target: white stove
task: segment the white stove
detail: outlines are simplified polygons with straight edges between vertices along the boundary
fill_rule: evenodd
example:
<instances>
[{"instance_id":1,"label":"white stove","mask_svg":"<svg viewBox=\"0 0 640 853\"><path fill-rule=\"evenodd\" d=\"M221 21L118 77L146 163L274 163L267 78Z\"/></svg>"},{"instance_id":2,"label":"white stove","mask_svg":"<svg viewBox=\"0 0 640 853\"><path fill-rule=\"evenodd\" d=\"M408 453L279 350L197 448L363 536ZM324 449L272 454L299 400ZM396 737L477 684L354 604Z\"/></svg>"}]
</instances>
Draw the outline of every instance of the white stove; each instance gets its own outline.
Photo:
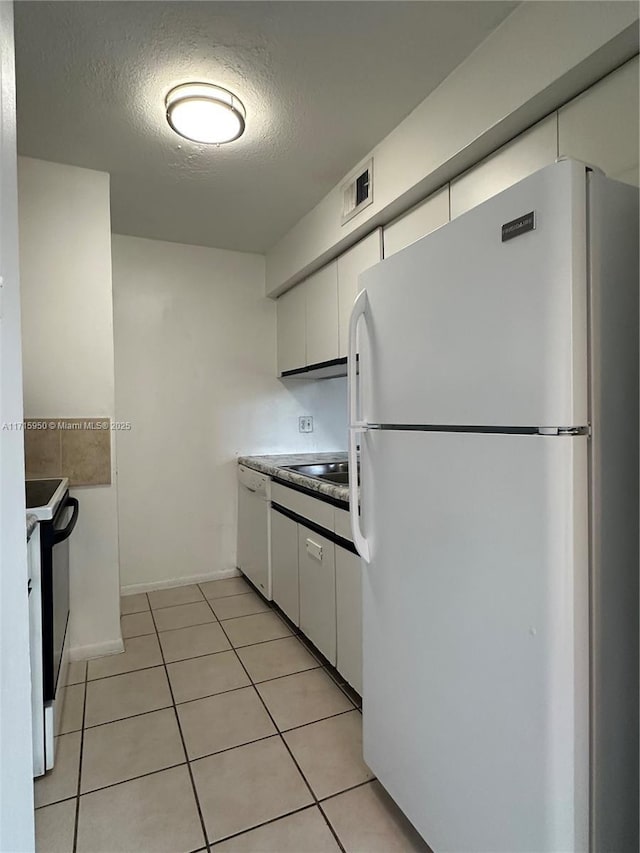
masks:
<instances>
[{"instance_id":1,"label":"white stove","mask_svg":"<svg viewBox=\"0 0 640 853\"><path fill-rule=\"evenodd\" d=\"M69 495L67 478L28 479L25 484L27 513L38 518L37 529L32 536L30 559L31 592L30 596L31 628L30 632L32 667L32 690L34 705L34 775L40 775L54 767L56 737L59 733L66 690L66 674L69 650L69 541L78 519L79 504L77 499Z\"/></svg>"},{"instance_id":2,"label":"white stove","mask_svg":"<svg viewBox=\"0 0 640 853\"><path fill-rule=\"evenodd\" d=\"M45 478L41 479L30 479L25 481L26 491L26 506L28 513L35 515L39 521L49 521L53 519L56 510L67 490L69 485L68 478Z\"/></svg>"}]
</instances>

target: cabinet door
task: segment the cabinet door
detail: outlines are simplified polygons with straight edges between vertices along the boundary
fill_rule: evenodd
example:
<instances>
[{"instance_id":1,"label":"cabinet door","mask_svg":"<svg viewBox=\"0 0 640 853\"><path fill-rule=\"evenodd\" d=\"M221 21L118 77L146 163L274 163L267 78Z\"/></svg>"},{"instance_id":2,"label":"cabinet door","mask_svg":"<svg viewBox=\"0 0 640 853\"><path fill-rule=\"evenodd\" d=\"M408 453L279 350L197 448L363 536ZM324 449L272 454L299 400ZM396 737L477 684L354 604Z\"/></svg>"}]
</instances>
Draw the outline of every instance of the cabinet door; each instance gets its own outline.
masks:
<instances>
[{"instance_id":1,"label":"cabinet door","mask_svg":"<svg viewBox=\"0 0 640 853\"><path fill-rule=\"evenodd\" d=\"M297 523L272 508L271 513L271 552L272 574L272 598L295 625L299 625L299 588L298 565L298 527Z\"/></svg>"},{"instance_id":2,"label":"cabinet door","mask_svg":"<svg viewBox=\"0 0 640 853\"><path fill-rule=\"evenodd\" d=\"M358 693L362 694L362 604L361 561L359 557L346 549L336 546L335 551L337 642L337 669L347 681Z\"/></svg>"},{"instance_id":3,"label":"cabinet door","mask_svg":"<svg viewBox=\"0 0 640 853\"><path fill-rule=\"evenodd\" d=\"M242 484L238 486L238 511L237 566L261 592L268 599L272 598L269 580L268 505L266 499L260 496Z\"/></svg>"},{"instance_id":4,"label":"cabinet door","mask_svg":"<svg viewBox=\"0 0 640 853\"><path fill-rule=\"evenodd\" d=\"M312 365L338 358L338 306L337 263L334 261L307 279L302 285L306 294L306 365Z\"/></svg>"},{"instance_id":5,"label":"cabinet door","mask_svg":"<svg viewBox=\"0 0 640 853\"><path fill-rule=\"evenodd\" d=\"M329 661L335 666L336 660L336 605L335 546L331 541L315 533L300 524L298 528L299 554L300 604L300 628Z\"/></svg>"},{"instance_id":6,"label":"cabinet door","mask_svg":"<svg viewBox=\"0 0 640 853\"><path fill-rule=\"evenodd\" d=\"M502 147L458 178L451 182L450 196L451 210L451 220L556 160L557 154L557 115L553 113Z\"/></svg>"},{"instance_id":7,"label":"cabinet door","mask_svg":"<svg viewBox=\"0 0 640 853\"><path fill-rule=\"evenodd\" d=\"M277 349L278 373L289 370L300 368L306 365L305 329L306 319L306 292L304 286L298 286L293 288L278 298L277 303Z\"/></svg>"},{"instance_id":8,"label":"cabinet door","mask_svg":"<svg viewBox=\"0 0 640 853\"><path fill-rule=\"evenodd\" d=\"M608 177L636 185L639 181L639 129L638 86L639 61L637 56L584 92L559 110L559 125L558 129L559 153L590 163L602 169Z\"/></svg>"},{"instance_id":9,"label":"cabinet door","mask_svg":"<svg viewBox=\"0 0 640 853\"><path fill-rule=\"evenodd\" d=\"M449 221L449 186L447 185L416 206L401 217L384 228L384 258L387 258L419 239L445 224Z\"/></svg>"},{"instance_id":10,"label":"cabinet door","mask_svg":"<svg viewBox=\"0 0 640 853\"><path fill-rule=\"evenodd\" d=\"M380 261L382 257L382 234L381 229L377 229L337 259L338 289L338 357L342 358L348 356L348 329L351 310L356 296L359 291L358 282L358 277L362 272Z\"/></svg>"}]
</instances>

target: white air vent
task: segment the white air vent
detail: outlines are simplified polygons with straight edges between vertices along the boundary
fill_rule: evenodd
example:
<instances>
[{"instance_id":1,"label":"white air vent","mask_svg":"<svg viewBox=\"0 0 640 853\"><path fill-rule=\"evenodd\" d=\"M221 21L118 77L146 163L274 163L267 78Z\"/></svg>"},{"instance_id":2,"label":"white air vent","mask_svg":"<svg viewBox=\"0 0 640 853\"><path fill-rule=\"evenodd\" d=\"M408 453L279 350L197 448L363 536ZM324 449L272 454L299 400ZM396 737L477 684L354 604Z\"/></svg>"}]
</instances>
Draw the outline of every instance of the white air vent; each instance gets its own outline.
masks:
<instances>
[{"instance_id":1,"label":"white air vent","mask_svg":"<svg viewBox=\"0 0 640 853\"><path fill-rule=\"evenodd\" d=\"M371 204L373 200L373 157L344 183L342 187L343 208L342 213L342 224L348 222L364 208Z\"/></svg>"}]
</instances>

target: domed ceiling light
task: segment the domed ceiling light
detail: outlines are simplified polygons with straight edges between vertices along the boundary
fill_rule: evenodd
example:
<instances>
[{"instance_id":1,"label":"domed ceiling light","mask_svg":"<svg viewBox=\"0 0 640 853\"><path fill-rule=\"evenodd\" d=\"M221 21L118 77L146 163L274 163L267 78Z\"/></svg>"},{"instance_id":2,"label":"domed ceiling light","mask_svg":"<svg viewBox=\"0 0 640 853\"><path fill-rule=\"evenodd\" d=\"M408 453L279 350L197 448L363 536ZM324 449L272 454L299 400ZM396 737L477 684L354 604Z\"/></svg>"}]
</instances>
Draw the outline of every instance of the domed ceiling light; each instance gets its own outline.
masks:
<instances>
[{"instance_id":1,"label":"domed ceiling light","mask_svg":"<svg viewBox=\"0 0 640 853\"><path fill-rule=\"evenodd\" d=\"M188 83L173 88L165 98L167 120L172 129L179 135L198 143L219 144L230 142L240 137L244 131L246 112L243 104L233 93L221 87L206 83Z\"/></svg>"}]
</instances>

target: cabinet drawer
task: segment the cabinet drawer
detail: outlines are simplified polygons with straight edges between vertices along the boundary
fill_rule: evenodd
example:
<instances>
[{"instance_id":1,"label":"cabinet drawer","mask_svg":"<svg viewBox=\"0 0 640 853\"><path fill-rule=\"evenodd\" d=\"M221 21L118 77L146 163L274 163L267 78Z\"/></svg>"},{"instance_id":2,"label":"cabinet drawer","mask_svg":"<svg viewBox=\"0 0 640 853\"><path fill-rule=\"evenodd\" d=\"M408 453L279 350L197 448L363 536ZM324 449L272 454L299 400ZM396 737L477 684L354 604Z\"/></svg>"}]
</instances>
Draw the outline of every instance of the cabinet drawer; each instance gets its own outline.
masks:
<instances>
[{"instance_id":1,"label":"cabinet drawer","mask_svg":"<svg viewBox=\"0 0 640 853\"><path fill-rule=\"evenodd\" d=\"M334 530L334 507L330 504L277 483L273 481L271 491L271 498L273 502L278 504L330 531Z\"/></svg>"},{"instance_id":2,"label":"cabinet drawer","mask_svg":"<svg viewBox=\"0 0 640 853\"><path fill-rule=\"evenodd\" d=\"M334 510L334 531L338 537L339 536L349 541L353 541L350 519L350 514L348 510L343 510L336 508Z\"/></svg>"},{"instance_id":3,"label":"cabinet drawer","mask_svg":"<svg viewBox=\"0 0 640 853\"><path fill-rule=\"evenodd\" d=\"M315 533L302 525L298 525L298 543L300 622L300 628L332 665L336 665L336 593L335 548L333 542Z\"/></svg>"}]
</instances>

